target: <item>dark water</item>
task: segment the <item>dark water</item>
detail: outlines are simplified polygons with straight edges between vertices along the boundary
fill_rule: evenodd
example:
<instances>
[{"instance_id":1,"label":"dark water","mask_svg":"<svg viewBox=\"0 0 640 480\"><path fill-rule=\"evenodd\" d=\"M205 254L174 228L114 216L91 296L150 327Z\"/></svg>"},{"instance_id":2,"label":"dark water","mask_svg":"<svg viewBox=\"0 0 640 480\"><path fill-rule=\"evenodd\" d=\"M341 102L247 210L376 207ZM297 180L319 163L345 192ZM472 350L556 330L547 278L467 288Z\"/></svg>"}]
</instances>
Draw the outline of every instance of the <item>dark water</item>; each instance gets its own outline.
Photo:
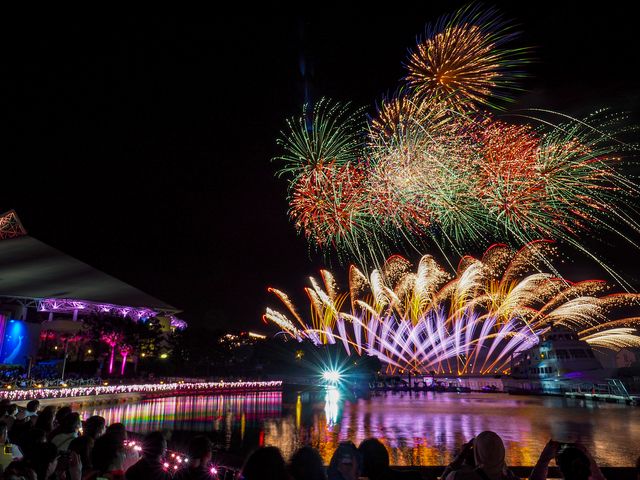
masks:
<instances>
[{"instance_id":1,"label":"dark water","mask_svg":"<svg viewBox=\"0 0 640 480\"><path fill-rule=\"evenodd\" d=\"M396 465L447 465L457 447L483 430L493 430L503 438L507 453L507 463L511 465L533 465L549 438L584 442L601 466L632 466L640 453L640 407L552 397L515 397L502 394L404 393L388 393L366 399L343 399L337 391L315 390L253 393L234 395L173 397L112 406L108 408L85 408L85 416L96 414L104 416L108 423L120 421L130 430L143 433L154 430L172 431L174 439L183 440L194 434L207 434L219 449L243 455L257 445L276 445L288 458L300 445L311 444L318 448L327 464L339 441L350 440L357 444L368 437L377 437L389 448L392 463Z\"/></svg>"}]
</instances>

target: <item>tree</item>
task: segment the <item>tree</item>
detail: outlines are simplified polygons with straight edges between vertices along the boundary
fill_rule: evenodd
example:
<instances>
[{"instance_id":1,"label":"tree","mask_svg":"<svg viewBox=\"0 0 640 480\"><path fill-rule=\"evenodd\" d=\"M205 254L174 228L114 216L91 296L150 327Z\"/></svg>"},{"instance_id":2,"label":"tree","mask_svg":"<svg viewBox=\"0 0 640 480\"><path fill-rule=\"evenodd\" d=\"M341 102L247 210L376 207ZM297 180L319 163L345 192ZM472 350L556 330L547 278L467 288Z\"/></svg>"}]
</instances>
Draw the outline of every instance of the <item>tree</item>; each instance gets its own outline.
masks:
<instances>
[{"instance_id":1,"label":"tree","mask_svg":"<svg viewBox=\"0 0 640 480\"><path fill-rule=\"evenodd\" d=\"M96 358L111 356L109 361L111 374L116 350L122 354L124 363L128 354L137 356L141 355L150 356L156 354L159 350L163 337L160 323L154 319L140 320L136 321L128 317L109 314L93 314L84 321L84 337L94 352Z\"/></svg>"},{"instance_id":2,"label":"tree","mask_svg":"<svg viewBox=\"0 0 640 480\"><path fill-rule=\"evenodd\" d=\"M234 352L238 347L236 335L227 334L221 330L214 330L204 327L188 328L174 331L168 339L172 349L171 358L179 365L180 369L191 374L197 374L209 376L227 370L233 358Z\"/></svg>"}]
</instances>

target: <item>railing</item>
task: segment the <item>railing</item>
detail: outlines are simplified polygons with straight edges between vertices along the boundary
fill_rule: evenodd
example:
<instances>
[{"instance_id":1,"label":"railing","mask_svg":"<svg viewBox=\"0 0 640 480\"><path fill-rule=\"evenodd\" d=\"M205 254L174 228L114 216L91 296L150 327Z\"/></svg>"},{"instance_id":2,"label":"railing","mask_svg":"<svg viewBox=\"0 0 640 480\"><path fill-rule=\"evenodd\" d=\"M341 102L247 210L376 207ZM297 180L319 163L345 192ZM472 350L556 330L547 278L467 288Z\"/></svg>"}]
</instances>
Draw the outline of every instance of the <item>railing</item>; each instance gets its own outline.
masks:
<instances>
[{"instance_id":1,"label":"railing","mask_svg":"<svg viewBox=\"0 0 640 480\"><path fill-rule=\"evenodd\" d=\"M581 394L604 395L615 397L618 397L625 400L632 401L633 399L620 379L616 379L608 378L606 384L601 383L599 384L590 383L572 384L570 393L575 394Z\"/></svg>"},{"instance_id":2,"label":"railing","mask_svg":"<svg viewBox=\"0 0 640 480\"><path fill-rule=\"evenodd\" d=\"M635 467L600 467L603 474L608 480L637 480L637 476ZM446 467L442 466L422 466L418 467L391 467L395 470L416 471L425 479L439 479ZM509 468L516 476L524 480L528 478L532 471L533 467L529 466L514 466ZM547 479L561 479L563 478L558 467L549 466Z\"/></svg>"},{"instance_id":3,"label":"railing","mask_svg":"<svg viewBox=\"0 0 640 480\"><path fill-rule=\"evenodd\" d=\"M627 390L621 380L617 379L606 379L608 383L610 391L612 395L620 396L628 400L632 400L632 398L629 394Z\"/></svg>"},{"instance_id":4,"label":"railing","mask_svg":"<svg viewBox=\"0 0 640 480\"><path fill-rule=\"evenodd\" d=\"M282 386L282 382L273 381L269 382L217 382L195 383L167 383L120 385L100 385L88 387L77 387L45 388L22 390L15 389L0 392L0 397L9 399L13 401L26 401L34 399L61 398L68 398L99 395L108 395L132 393L139 393L149 395L166 393L171 394L187 394L205 391L210 392L231 390L264 389L278 388Z\"/></svg>"}]
</instances>

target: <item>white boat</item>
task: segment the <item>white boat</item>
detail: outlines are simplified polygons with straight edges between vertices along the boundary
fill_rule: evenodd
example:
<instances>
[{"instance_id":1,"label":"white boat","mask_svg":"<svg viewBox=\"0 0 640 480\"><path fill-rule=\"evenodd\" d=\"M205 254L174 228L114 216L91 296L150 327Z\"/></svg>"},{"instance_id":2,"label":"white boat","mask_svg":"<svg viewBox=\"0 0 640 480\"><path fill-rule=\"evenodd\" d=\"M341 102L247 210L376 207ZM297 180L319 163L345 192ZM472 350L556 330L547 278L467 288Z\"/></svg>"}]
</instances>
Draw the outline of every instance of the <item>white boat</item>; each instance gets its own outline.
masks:
<instances>
[{"instance_id":1,"label":"white boat","mask_svg":"<svg viewBox=\"0 0 640 480\"><path fill-rule=\"evenodd\" d=\"M542 335L537 345L512 358L510 379L502 379L506 390L513 394L560 394L605 400L617 400L629 402L633 400L617 377L618 368L603 368L587 342L580 340L575 332L564 328L555 327Z\"/></svg>"}]
</instances>

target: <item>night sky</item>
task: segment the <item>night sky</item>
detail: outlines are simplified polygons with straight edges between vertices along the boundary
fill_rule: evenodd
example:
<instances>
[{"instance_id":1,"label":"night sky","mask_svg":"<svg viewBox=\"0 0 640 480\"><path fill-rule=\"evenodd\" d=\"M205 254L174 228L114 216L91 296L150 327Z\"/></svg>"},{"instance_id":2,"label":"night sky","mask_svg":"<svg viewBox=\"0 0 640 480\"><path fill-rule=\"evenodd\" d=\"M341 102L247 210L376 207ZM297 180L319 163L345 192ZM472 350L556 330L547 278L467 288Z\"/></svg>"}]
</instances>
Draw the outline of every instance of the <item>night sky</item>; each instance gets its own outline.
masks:
<instances>
[{"instance_id":1,"label":"night sky","mask_svg":"<svg viewBox=\"0 0 640 480\"><path fill-rule=\"evenodd\" d=\"M14 208L30 235L185 311L179 316L192 324L268 331L261 318L266 306L281 308L278 299L266 290L271 285L297 296L324 264L321 255L312 252L287 217L286 180L274 177L280 165L269 160L281 152L275 141L287 118L299 114L306 95L314 101L323 96L371 108L386 91L394 91L405 73L402 63L425 25L464 3L435 1L372 10L368 1L360 9L334 10L319 4L294 10L275 7L253 10L244 2L218 10L88 11L37 11L7 19L4 74L5 149L0 200L0 212ZM633 15L618 2L607 2L587 11L584 2L501 2L496 5L524 31L515 45L535 47L524 88L511 108L547 108L580 117L601 107L639 110L640 100L637 61L637 28ZM618 245L611 255L617 269L640 288L640 253L611 238ZM588 278L592 266L575 257L573 281ZM337 268L338 277L346 278L345 269Z\"/></svg>"}]
</instances>

